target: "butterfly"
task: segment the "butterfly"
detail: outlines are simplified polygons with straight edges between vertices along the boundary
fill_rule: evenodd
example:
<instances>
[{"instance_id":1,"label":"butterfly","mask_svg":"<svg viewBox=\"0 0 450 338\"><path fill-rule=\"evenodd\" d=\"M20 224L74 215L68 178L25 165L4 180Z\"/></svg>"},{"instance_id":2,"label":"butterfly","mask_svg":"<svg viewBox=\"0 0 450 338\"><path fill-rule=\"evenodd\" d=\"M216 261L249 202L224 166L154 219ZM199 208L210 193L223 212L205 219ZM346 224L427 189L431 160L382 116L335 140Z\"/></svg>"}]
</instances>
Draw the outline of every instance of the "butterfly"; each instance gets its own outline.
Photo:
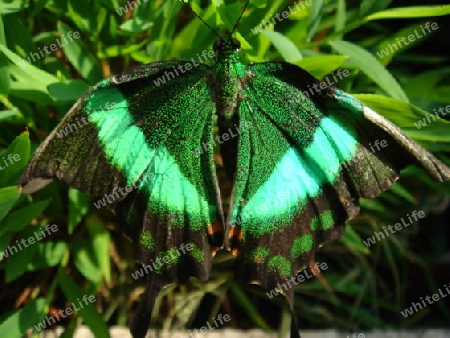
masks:
<instances>
[{"instance_id":1,"label":"butterfly","mask_svg":"<svg viewBox=\"0 0 450 338\"><path fill-rule=\"evenodd\" d=\"M56 178L81 191L106 200L115 212L124 232L136 245L136 261L151 271L147 276L147 286L130 328L134 337L144 337L151 319L151 312L159 291L167 284L186 283L191 276L204 280L209 278L214 254L221 249L231 251L235 256L235 276L245 283L255 283L267 290L273 289L309 265L319 247L342 236L346 222L359 214L359 198L373 198L393 185L402 169L411 164L421 166L437 182L450 181L450 169L408 137L395 125L348 94L332 86L323 87L321 82L302 68L285 62L268 62L243 65L239 58L240 42L232 36L237 24L226 38L219 36L213 47L216 56L214 66L186 61L160 61L132 68L100 82L80 98L37 150L19 181L24 193L33 193ZM226 173L233 182L231 196L222 196L214 158L214 145L218 145ZM293 309L293 288L282 291ZM217 116L218 136L213 136L214 116ZM223 208L223 199L230 200L228 209ZM295 325L291 336L298 337ZM312 92L308 89L318 87L320 91Z\"/></svg>"}]
</instances>

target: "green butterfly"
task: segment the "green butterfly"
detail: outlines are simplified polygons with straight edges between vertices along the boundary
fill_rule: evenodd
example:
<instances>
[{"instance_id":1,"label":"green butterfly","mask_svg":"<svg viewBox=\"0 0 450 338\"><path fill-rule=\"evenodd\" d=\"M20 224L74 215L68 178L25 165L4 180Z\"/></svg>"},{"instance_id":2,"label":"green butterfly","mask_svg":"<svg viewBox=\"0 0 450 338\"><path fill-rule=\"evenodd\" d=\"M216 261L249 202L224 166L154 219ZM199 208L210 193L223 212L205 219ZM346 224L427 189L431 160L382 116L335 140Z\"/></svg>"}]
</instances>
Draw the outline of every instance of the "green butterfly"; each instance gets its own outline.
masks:
<instances>
[{"instance_id":1,"label":"green butterfly","mask_svg":"<svg viewBox=\"0 0 450 338\"><path fill-rule=\"evenodd\" d=\"M309 265L319 247L342 236L346 222L359 214L359 198L373 198L392 186L402 169L413 163L424 168L434 180L442 182L450 179L450 169L404 134L399 128L345 92L329 86L313 94L308 89L321 83L305 70L285 62L271 62L243 65L239 60L240 43L230 35L215 42L216 61L213 66L182 61L156 62L129 69L120 74L102 81L81 97L36 152L19 182L25 193L32 193L57 178L75 188L107 201L115 211L126 235L136 243L136 260L153 271L147 275L147 288L131 327L133 337L145 337L156 297L163 286L173 283L186 283L191 275L205 281L209 278L214 253L219 249L231 250L236 256L235 269L237 277L245 283L256 283L266 290L271 290ZM219 144L226 172L234 184L228 211L223 209L213 150L213 144ZM293 287L283 293L293 307ZM217 115L218 137L213 136L214 115ZM299 336L294 326L293 337Z\"/></svg>"}]
</instances>

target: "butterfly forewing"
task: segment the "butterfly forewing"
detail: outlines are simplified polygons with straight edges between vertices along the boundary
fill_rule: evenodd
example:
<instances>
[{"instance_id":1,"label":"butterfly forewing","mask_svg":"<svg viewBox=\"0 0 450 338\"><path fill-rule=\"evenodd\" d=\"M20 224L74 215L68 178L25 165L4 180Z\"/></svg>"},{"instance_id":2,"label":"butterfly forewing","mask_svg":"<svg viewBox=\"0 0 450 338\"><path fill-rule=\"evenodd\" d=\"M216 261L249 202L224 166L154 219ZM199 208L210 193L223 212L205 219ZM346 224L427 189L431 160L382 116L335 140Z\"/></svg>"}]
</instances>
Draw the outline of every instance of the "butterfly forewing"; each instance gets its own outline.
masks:
<instances>
[{"instance_id":1,"label":"butterfly forewing","mask_svg":"<svg viewBox=\"0 0 450 338\"><path fill-rule=\"evenodd\" d=\"M210 92L210 85L207 80L209 68L203 65L172 78L170 74L180 65L184 68L185 62L161 62L134 68L101 82L81 98L35 154L28 168L19 182L30 192L42 186L42 182L33 180L41 176L48 180L58 178L81 191L92 194L94 199L102 200L117 211L124 231L137 245L137 261L149 266L156 289L167 283L186 282L189 276L195 276L203 280L209 278L212 256L212 246L221 246L223 233L220 229L223 222L214 164L212 147L201 147L212 143L213 115L215 107ZM62 130L75 121L83 121L78 128L59 138ZM170 257L168 262L160 263L165 256ZM166 77L166 84L157 80Z\"/></svg>"}]
</instances>

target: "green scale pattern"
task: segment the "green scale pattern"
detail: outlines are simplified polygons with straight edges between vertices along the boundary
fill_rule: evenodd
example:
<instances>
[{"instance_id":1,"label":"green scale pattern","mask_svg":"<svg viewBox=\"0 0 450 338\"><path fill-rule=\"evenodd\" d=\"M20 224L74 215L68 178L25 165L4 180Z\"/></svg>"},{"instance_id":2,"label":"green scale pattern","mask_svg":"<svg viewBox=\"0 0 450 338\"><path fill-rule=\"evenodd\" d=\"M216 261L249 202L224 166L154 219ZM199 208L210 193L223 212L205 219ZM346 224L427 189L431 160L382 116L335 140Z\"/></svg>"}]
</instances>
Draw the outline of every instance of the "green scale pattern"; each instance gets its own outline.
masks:
<instances>
[{"instance_id":1,"label":"green scale pattern","mask_svg":"<svg viewBox=\"0 0 450 338\"><path fill-rule=\"evenodd\" d=\"M269 259L271 250L277 252L277 248L269 248L259 247L246 254L245 259L246 263L255 263L259 264L268 259L269 264L268 264L271 271L277 272L284 277L292 276L292 266L291 261L306 253L310 252L313 248L313 236L310 234L306 234L295 239L290 246L290 257L285 257L276 255ZM335 217L330 209L311 219L310 229L314 231L324 231L329 229L335 225Z\"/></svg>"},{"instance_id":2,"label":"green scale pattern","mask_svg":"<svg viewBox=\"0 0 450 338\"><path fill-rule=\"evenodd\" d=\"M132 185L143 176L153 177L141 183L140 187L149 199L149 209L164 218L168 215L177 215L169 220L175 226L188 226L193 230L204 230L205 226L218 218L218 212L215 204L208 202L216 200L216 192L214 167L211 158L191 156L195 149L201 148L202 142L212 142L212 104L208 87L203 78L189 74L171 80L172 91L151 85L151 79L142 77L157 71L152 64L139 70L116 78L112 81L105 81L96 86L93 93L88 97L85 109L87 113L98 112L99 108L112 103L117 107L102 114L95 113L90 119L98 128L100 141L104 147L108 161L122 171L126 175L128 185ZM128 81L143 82L138 86L127 86ZM181 92L185 99L180 100L176 94ZM115 86L115 81L121 81L121 85ZM175 64L171 61L164 69Z\"/></svg>"}]
</instances>

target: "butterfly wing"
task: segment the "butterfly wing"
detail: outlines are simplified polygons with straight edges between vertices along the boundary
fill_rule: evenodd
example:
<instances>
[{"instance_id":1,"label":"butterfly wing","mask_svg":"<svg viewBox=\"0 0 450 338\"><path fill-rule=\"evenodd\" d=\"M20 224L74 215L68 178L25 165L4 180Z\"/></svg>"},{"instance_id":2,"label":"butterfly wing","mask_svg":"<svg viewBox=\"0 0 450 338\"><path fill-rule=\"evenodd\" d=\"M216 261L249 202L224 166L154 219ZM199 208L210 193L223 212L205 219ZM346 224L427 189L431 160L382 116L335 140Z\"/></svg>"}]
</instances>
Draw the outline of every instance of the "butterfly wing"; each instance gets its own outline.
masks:
<instances>
[{"instance_id":1,"label":"butterfly wing","mask_svg":"<svg viewBox=\"0 0 450 338\"><path fill-rule=\"evenodd\" d=\"M250 127L241 129L237 150L238 155L232 206L227 223L231 225L229 246L238 252L236 273L246 282L259 284L267 290L276 288L286 295L292 307L294 279L298 272L309 265L317 249L325 243L339 238L343 234L345 222L359 214L358 198L373 198L390 187L399 176L399 171L410 164L416 164L426 169L436 181L450 180L450 170L432 155L407 137L394 125L349 95L330 87L312 95L308 88L320 82L307 72L296 66L284 62L252 64L247 67L248 72L242 81L243 93L239 108L239 124ZM374 152L370 149L376 141L380 149Z\"/></svg>"},{"instance_id":2,"label":"butterfly wing","mask_svg":"<svg viewBox=\"0 0 450 338\"><path fill-rule=\"evenodd\" d=\"M135 337L144 336L148 326L153 305L158 292L165 284L186 282L190 275L204 280L209 277L214 246L221 246L223 241L223 217L221 209L212 151L209 147L202 148L203 144L211 144L214 106L211 98L208 80L209 66L201 65L192 70L181 73L181 69L188 70L186 62L160 62L134 68L101 82L81 98L36 152L19 183L24 186L24 192L31 193L57 177L73 187L97 197L116 211L124 232L137 244L136 260L144 266L148 281L146 293L132 325L132 331ZM177 68L179 77L174 75Z\"/></svg>"}]
</instances>

